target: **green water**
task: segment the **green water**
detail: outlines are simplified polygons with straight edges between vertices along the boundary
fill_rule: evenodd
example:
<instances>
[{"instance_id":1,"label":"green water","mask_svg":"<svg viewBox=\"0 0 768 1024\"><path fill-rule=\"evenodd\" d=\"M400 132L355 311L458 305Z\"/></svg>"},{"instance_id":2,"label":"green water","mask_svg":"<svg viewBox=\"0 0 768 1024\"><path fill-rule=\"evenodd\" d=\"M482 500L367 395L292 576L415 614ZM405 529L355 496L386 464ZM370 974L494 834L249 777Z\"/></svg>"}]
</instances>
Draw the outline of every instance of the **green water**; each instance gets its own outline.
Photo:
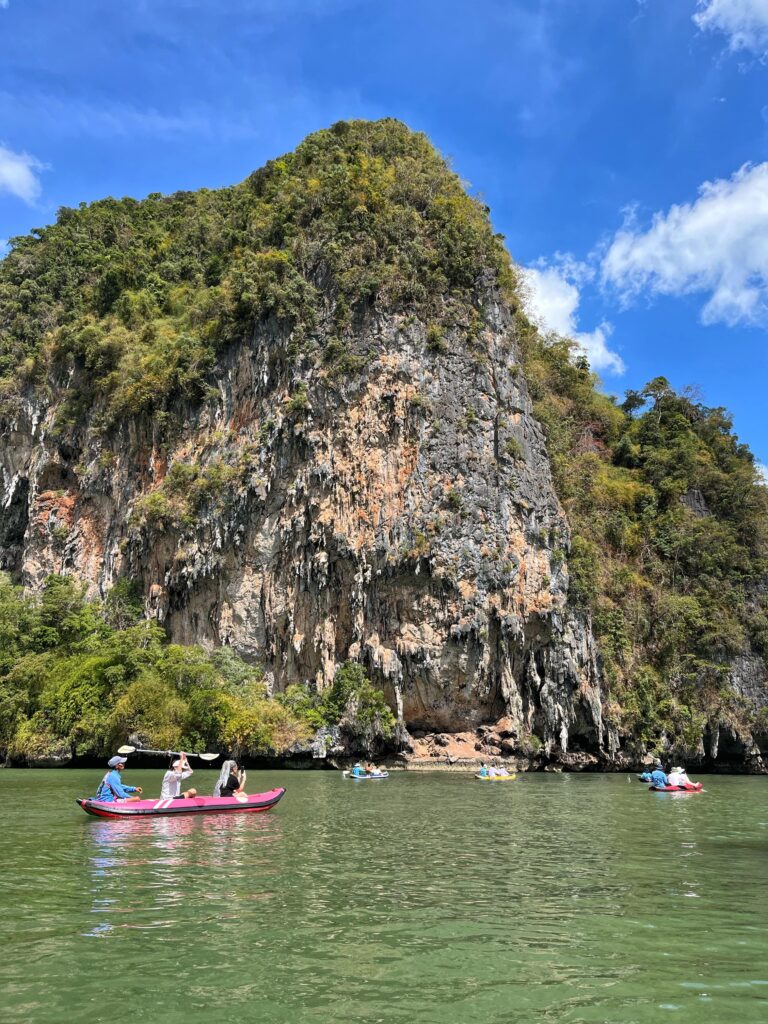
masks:
<instances>
[{"instance_id":1,"label":"green water","mask_svg":"<svg viewBox=\"0 0 768 1024\"><path fill-rule=\"evenodd\" d=\"M0 1019L5 1024L127 1024L133 1022L244 1024L348 1024L520 1024L596 1022L655 1024L666 1019L694 1024L768 1021L768 779L708 777L704 795L655 795L625 776L523 776L510 783L483 783L451 774L399 774L382 783L355 783L325 772L250 772L249 792L285 785L289 791L274 811L257 815L122 822L88 818L72 800L95 789L98 771L0 771ZM128 770L127 779L155 794L160 774ZM200 790L212 788L215 772L195 773Z\"/></svg>"}]
</instances>

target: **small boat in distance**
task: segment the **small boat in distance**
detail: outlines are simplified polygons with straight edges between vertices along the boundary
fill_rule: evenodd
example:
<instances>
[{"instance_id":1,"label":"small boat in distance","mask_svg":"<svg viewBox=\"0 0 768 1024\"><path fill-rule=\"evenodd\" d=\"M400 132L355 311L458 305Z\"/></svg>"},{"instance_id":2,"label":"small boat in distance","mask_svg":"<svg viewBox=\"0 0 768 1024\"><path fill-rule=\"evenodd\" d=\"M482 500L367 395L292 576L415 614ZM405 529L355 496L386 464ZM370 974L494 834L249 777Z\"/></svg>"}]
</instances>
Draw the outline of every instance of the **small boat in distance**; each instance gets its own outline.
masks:
<instances>
[{"instance_id":1,"label":"small boat in distance","mask_svg":"<svg viewBox=\"0 0 768 1024\"><path fill-rule=\"evenodd\" d=\"M105 802L89 798L79 798L75 800L87 814L98 817L115 819L178 815L235 813L267 811L276 805L285 793L285 788L279 788L266 792L248 795L242 794L226 797L200 796L188 799L174 798L150 799L145 800Z\"/></svg>"},{"instance_id":2,"label":"small boat in distance","mask_svg":"<svg viewBox=\"0 0 768 1024\"><path fill-rule=\"evenodd\" d=\"M357 781L376 780L388 779L389 775L388 771L360 774L355 774L345 769L342 773L343 777L352 779Z\"/></svg>"},{"instance_id":3,"label":"small boat in distance","mask_svg":"<svg viewBox=\"0 0 768 1024\"><path fill-rule=\"evenodd\" d=\"M475 775L474 778L483 781L493 782L512 781L516 778L516 773L505 775L495 775L491 776Z\"/></svg>"}]
</instances>

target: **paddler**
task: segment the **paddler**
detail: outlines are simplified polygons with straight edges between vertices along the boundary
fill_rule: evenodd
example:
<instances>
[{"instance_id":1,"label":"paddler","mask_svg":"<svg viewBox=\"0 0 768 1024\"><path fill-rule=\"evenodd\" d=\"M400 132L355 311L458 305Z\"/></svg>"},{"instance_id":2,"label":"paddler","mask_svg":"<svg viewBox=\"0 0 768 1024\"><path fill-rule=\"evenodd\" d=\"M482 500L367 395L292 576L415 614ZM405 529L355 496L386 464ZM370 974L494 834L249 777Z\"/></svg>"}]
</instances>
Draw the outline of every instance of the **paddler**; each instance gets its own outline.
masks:
<instances>
[{"instance_id":1,"label":"paddler","mask_svg":"<svg viewBox=\"0 0 768 1024\"><path fill-rule=\"evenodd\" d=\"M164 775L161 790L161 799L191 799L197 796L197 790L193 788L181 793L181 782L191 776L193 773L185 753L181 752L179 758L174 761L171 767Z\"/></svg>"},{"instance_id":2,"label":"paddler","mask_svg":"<svg viewBox=\"0 0 768 1024\"><path fill-rule=\"evenodd\" d=\"M101 802L115 802L119 800L136 801L141 799L142 788L124 785L121 779L121 773L126 765L126 758L120 755L116 755L108 761L109 771L102 780L98 788L95 799Z\"/></svg>"},{"instance_id":3,"label":"paddler","mask_svg":"<svg viewBox=\"0 0 768 1024\"><path fill-rule=\"evenodd\" d=\"M661 761L657 761L651 774L651 784L654 788L661 789L666 788L668 784L668 777L664 771Z\"/></svg>"},{"instance_id":4,"label":"paddler","mask_svg":"<svg viewBox=\"0 0 768 1024\"><path fill-rule=\"evenodd\" d=\"M671 786L676 786L685 788L693 785L684 768L680 766L676 766L672 768L668 778L668 784Z\"/></svg>"},{"instance_id":5,"label":"paddler","mask_svg":"<svg viewBox=\"0 0 768 1024\"><path fill-rule=\"evenodd\" d=\"M355 777L365 777L367 773L365 769L359 761L354 764L351 773L351 775Z\"/></svg>"}]
</instances>

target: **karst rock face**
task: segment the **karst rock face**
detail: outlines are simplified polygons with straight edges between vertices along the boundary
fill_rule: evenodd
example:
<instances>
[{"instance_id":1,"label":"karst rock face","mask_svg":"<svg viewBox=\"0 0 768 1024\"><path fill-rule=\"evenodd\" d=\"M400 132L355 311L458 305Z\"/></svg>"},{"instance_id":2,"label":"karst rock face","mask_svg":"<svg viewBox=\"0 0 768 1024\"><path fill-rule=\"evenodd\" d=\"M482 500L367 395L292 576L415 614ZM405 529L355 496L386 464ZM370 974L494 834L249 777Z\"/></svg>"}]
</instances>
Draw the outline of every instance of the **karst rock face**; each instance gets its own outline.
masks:
<instances>
[{"instance_id":1,"label":"karst rock face","mask_svg":"<svg viewBox=\"0 0 768 1024\"><path fill-rule=\"evenodd\" d=\"M161 620L178 643L228 644L243 656L261 660L276 691L300 680L327 686L340 662L358 658L385 690L408 728L459 730L507 717L521 735L533 730L554 750L606 748L595 654L588 625L566 609L568 526L553 489L545 445L517 359L514 324L491 284L485 294L482 332L471 346L457 328L431 345L424 324L402 315L371 315L349 350L354 371L330 369L310 353L297 363L285 356L291 337L269 322L226 352L216 368L208 401L174 411L180 425L174 443L158 443L159 426L150 416L123 423L108 453L88 443L88 423L64 439L50 434L57 404L29 402L9 428L1 451L3 564L33 589L51 573L75 573L103 594L121 575L140 580L148 613ZM235 479L220 484L182 524L137 514L137 501L162 489L172 464L241 466Z\"/></svg>"},{"instance_id":2,"label":"karst rock face","mask_svg":"<svg viewBox=\"0 0 768 1024\"><path fill-rule=\"evenodd\" d=\"M231 189L114 201L62 212L56 225L19 240L0 278L0 566L34 593L52 572L76 576L102 597L120 580L134 581L147 611L177 643L228 647L264 668L272 693L302 682L322 690L346 660L362 662L401 720L398 738L462 734L456 750L485 752L491 727L496 750L575 768L642 764L648 743L618 728L623 710L609 693L589 615L569 599L570 528L554 488L549 457L521 360L534 330L521 312L514 272L483 206L470 198L425 137L387 120L335 124ZM759 745L746 717L719 718L719 702L685 749L686 758L764 771ZM731 693L756 714L767 702L764 660L747 638L725 668ZM711 514L703 493L691 490L684 504L698 518ZM673 748L661 734L649 746ZM595 459L612 458L604 444Z\"/></svg>"}]
</instances>

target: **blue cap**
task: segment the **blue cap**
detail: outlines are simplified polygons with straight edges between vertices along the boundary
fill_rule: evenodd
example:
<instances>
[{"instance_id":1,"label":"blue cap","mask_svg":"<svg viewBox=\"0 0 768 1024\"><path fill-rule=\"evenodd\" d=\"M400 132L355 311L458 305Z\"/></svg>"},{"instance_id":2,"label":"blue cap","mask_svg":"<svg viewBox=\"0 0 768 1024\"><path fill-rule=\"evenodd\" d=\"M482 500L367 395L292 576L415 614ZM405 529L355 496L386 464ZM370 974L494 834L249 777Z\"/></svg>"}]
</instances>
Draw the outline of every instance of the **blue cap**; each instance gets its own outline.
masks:
<instances>
[{"instance_id":1,"label":"blue cap","mask_svg":"<svg viewBox=\"0 0 768 1024\"><path fill-rule=\"evenodd\" d=\"M113 768L120 764L126 764L126 756L115 755L108 762L108 767Z\"/></svg>"}]
</instances>

